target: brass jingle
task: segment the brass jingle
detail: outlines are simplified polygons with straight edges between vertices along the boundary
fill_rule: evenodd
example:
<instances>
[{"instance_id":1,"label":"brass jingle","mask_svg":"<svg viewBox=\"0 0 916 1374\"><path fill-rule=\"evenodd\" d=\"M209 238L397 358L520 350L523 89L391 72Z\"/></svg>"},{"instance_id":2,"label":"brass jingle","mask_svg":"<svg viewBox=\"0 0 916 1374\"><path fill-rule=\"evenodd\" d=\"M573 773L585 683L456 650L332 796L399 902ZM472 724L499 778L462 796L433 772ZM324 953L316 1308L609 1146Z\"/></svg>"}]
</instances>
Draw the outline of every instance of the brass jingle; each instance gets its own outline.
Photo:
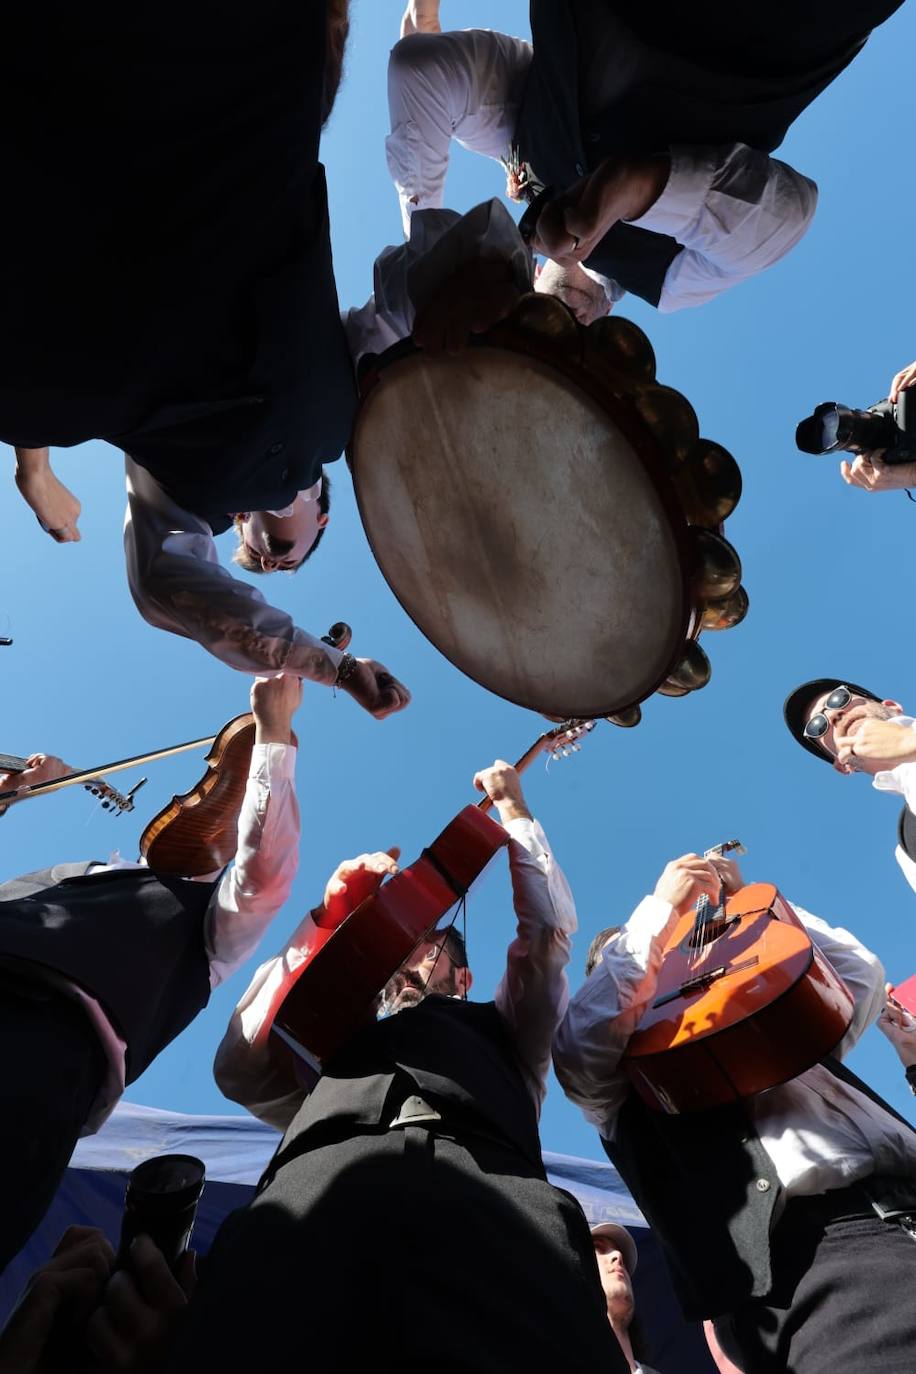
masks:
<instances>
[{"instance_id":1,"label":"brass jingle","mask_svg":"<svg viewBox=\"0 0 916 1374\"><path fill-rule=\"evenodd\" d=\"M681 393L667 386L651 385L635 392L633 398L637 410L663 449L672 469L687 461L693 452L699 440L699 429L697 417L691 405Z\"/></svg>"},{"instance_id":2,"label":"brass jingle","mask_svg":"<svg viewBox=\"0 0 916 1374\"><path fill-rule=\"evenodd\" d=\"M742 490L742 480L739 466L731 454L718 443L701 438L695 450L673 474L673 479L689 524L714 529L726 520L738 504Z\"/></svg>"},{"instance_id":3,"label":"brass jingle","mask_svg":"<svg viewBox=\"0 0 916 1374\"><path fill-rule=\"evenodd\" d=\"M542 293L530 292L520 298L508 317L508 322L514 326L563 343L576 344L580 328L572 312L556 297Z\"/></svg>"},{"instance_id":4,"label":"brass jingle","mask_svg":"<svg viewBox=\"0 0 916 1374\"><path fill-rule=\"evenodd\" d=\"M686 641L681 656L664 685L682 688L688 691L698 690L706 686L711 676L711 664L705 652L696 641Z\"/></svg>"},{"instance_id":5,"label":"brass jingle","mask_svg":"<svg viewBox=\"0 0 916 1374\"><path fill-rule=\"evenodd\" d=\"M589 325L586 332L586 355L589 360L605 360L632 378L650 383L654 382L656 374L656 360L650 341L643 331L631 321L622 317L606 316Z\"/></svg>"},{"instance_id":6,"label":"brass jingle","mask_svg":"<svg viewBox=\"0 0 916 1374\"><path fill-rule=\"evenodd\" d=\"M683 697L689 695L689 689L675 685L669 678L657 690L658 694L671 698Z\"/></svg>"},{"instance_id":7,"label":"brass jingle","mask_svg":"<svg viewBox=\"0 0 916 1374\"><path fill-rule=\"evenodd\" d=\"M730 595L721 600L708 602L702 609L700 625L701 630L719 631L728 629L740 624L745 617L749 607L749 601L747 593L743 586L739 585Z\"/></svg>"},{"instance_id":8,"label":"brass jingle","mask_svg":"<svg viewBox=\"0 0 916 1374\"><path fill-rule=\"evenodd\" d=\"M620 712L604 717L607 721L619 727L628 729L634 727L639 724L642 718L642 714L639 704L627 708Z\"/></svg>"},{"instance_id":9,"label":"brass jingle","mask_svg":"<svg viewBox=\"0 0 916 1374\"><path fill-rule=\"evenodd\" d=\"M737 589L741 580L741 562L736 550L722 535L701 527L693 527L690 532L694 545L692 584L693 596L701 603L722 600Z\"/></svg>"}]
</instances>

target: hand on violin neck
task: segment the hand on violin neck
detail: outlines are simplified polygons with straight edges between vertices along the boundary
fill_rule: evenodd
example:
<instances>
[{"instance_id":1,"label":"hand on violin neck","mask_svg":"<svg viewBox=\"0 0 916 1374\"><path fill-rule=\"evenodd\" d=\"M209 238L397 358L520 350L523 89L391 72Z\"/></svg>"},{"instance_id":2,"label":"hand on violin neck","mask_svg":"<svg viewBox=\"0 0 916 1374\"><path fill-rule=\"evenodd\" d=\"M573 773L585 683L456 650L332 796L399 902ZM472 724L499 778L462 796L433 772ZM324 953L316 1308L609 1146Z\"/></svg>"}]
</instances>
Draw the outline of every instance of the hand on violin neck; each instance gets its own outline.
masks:
<instances>
[{"instance_id":1,"label":"hand on violin neck","mask_svg":"<svg viewBox=\"0 0 916 1374\"><path fill-rule=\"evenodd\" d=\"M475 774L473 782L475 788L488 796L496 808L503 822L518 819L532 819L531 813L526 804L517 770L504 760L497 759L491 766Z\"/></svg>"},{"instance_id":2,"label":"hand on violin neck","mask_svg":"<svg viewBox=\"0 0 916 1374\"><path fill-rule=\"evenodd\" d=\"M255 744L290 744L292 739L291 721L302 700L302 681L295 673L282 673L272 678L256 677L251 689L250 698L256 725Z\"/></svg>"},{"instance_id":3,"label":"hand on violin neck","mask_svg":"<svg viewBox=\"0 0 916 1374\"><path fill-rule=\"evenodd\" d=\"M15 789L25 795L32 786L70 774L75 771L59 757L36 753L27 757L25 770L17 773L0 773L0 792L10 791ZM0 806L0 815L4 814L7 806Z\"/></svg>"},{"instance_id":4,"label":"hand on violin neck","mask_svg":"<svg viewBox=\"0 0 916 1374\"><path fill-rule=\"evenodd\" d=\"M365 854L343 861L333 873L326 886L322 905L313 911L313 920L322 927L336 927L365 900L376 892L385 877L394 875L399 871L397 861L401 850L395 846L386 851Z\"/></svg>"}]
</instances>

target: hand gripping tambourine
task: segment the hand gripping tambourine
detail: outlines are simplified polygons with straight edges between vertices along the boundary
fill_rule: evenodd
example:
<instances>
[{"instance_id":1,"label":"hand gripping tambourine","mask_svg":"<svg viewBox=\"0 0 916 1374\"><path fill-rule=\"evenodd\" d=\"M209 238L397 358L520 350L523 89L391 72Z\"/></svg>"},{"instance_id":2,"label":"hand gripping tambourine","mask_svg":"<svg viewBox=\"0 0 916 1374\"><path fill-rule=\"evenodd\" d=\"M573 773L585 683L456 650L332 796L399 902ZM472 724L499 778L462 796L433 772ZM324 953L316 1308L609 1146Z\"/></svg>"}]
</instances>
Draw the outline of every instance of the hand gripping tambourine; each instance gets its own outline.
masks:
<instances>
[{"instance_id":1,"label":"hand gripping tambourine","mask_svg":"<svg viewBox=\"0 0 916 1374\"><path fill-rule=\"evenodd\" d=\"M458 668L497 695L550 716L579 719L609 716L626 725L639 721L638 704L655 691L676 697L707 684L711 670L697 634L738 624L747 608L739 558L720 530L740 497L741 477L735 460L720 446L700 437L695 412L681 394L656 382L654 353L645 335L626 319L606 318L584 329L558 300L529 294L509 317L460 355L428 356L406 340L370 361L361 378L362 397L349 452L361 518L377 562L398 600L426 637Z\"/></svg>"}]
</instances>

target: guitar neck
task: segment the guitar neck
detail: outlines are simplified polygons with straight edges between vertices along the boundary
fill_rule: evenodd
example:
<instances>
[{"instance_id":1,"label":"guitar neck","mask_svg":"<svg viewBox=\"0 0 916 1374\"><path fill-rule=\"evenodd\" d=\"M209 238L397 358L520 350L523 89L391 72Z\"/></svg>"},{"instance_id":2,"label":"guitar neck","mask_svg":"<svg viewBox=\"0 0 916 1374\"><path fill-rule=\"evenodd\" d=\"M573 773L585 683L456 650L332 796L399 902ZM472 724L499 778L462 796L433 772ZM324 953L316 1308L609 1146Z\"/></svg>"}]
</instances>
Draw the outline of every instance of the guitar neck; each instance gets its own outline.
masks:
<instances>
[{"instance_id":1,"label":"guitar neck","mask_svg":"<svg viewBox=\"0 0 916 1374\"><path fill-rule=\"evenodd\" d=\"M593 728L594 721L570 721L542 734L537 739L514 765L516 773L522 774L541 753L559 751L553 756L558 757L560 751L566 755L571 751L578 751L580 745L576 742ZM489 796L485 796L477 803L478 809L486 813L492 809L493 803Z\"/></svg>"}]
</instances>

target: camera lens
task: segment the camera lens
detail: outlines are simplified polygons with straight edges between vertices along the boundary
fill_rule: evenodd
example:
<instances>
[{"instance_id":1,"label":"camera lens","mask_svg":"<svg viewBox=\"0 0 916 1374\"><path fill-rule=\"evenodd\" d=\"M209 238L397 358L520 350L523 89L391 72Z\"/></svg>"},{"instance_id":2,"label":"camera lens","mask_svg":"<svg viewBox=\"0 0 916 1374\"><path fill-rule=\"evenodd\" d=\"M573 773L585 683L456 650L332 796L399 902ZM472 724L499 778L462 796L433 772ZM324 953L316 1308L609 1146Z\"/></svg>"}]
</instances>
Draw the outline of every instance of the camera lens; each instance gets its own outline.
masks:
<instances>
[{"instance_id":1,"label":"camera lens","mask_svg":"<svg viewBox=\"0 0 916 1374\"><path fill-rule=\"evenodd\" d=\"M174 1268L187 1246L194 1223L197 1207L204 1185L205 1167L202 1161L190 1155L175 1154L160 1156L146 1161L135 1168L128 1179L117 1264L121 1267L125 1266L131 1243L139 1234L147 1234L162 1252L170 1266Z\"/></svg>"}]
</instances>

